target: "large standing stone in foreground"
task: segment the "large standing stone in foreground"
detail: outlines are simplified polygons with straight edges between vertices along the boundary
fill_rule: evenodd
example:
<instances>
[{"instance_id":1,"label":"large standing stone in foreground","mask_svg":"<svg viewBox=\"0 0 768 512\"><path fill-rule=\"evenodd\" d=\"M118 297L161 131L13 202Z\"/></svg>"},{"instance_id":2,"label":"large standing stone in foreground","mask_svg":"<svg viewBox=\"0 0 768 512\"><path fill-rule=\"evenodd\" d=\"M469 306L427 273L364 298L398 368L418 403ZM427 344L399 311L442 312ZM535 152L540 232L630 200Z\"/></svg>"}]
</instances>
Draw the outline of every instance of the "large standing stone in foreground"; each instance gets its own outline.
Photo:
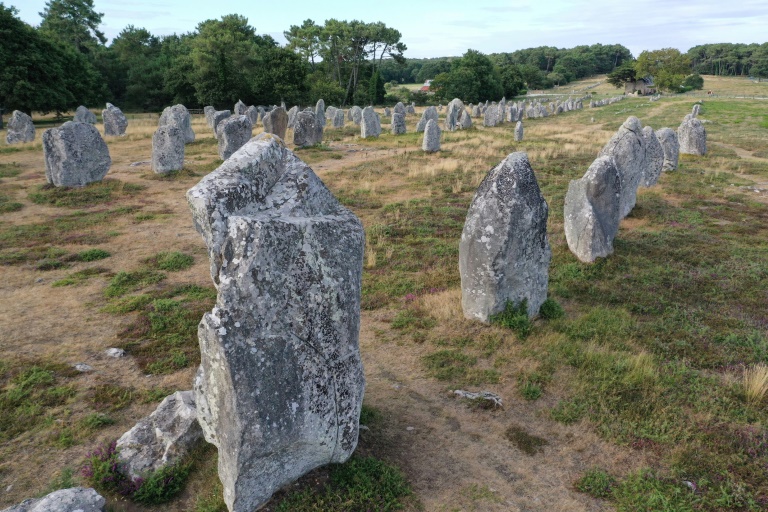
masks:
<instances>
[{"instance_id":1,"label":"large standing stone in foreground","mask_svg":"<svg viewBox=\"0 0 768 512\"><path fill-rule=\"evenodd\" d=\"M598 156L612 156L618 169L621 180L621 218L626 217L634 207L636 203L637 190L643 178L647 164L645 156L645 139L639 119L631 115L622 125L600 152Z\"/></svg>"},{"instance_id":2,"label":"large standing stone in foreground","mask_svg":"<svg viewBox=\"0 0 768 512\"><path fill-rule=\"evenodd\" d=\"M338 202L311 169L276 138L260 134L187 193L195 224L205 241L210 255L212 276L218 292L216 307L204 316L198 328L202 362L195 381L198 418L206 439L219 447L218 470L224 489L224 500L231 512L251 512L267 501L273 492L320 465L345 461L355 449L365 383L358 345L364 234L360 220Z\"/></svg>"},{"instance_id":3,"label":"large standing stone in foreground","mask_svg":"<svg viewBox=\"0 0 768 512\"><path fill-rule=\"evenodd\" d=\"M6 142L9 144L32 142L35 137L35 130L33 122L30 116L16 109L9 120L7 128Z\"/></svg>"},{"instance_id":4,"label":"large standing stone in foreground","mask_svg":"<svg viewBox=\"0 0 768 512\"><path fill-rule=\"evenodd\" d=\"M522 121L517 121L517 122L514 129L514 141L519 142L523 141L524 135L524 130Z\"/></svg>"},{"instance_id":5,"label":"large standing stone in foreground","mask_svg":"<svg viewBox=\"0 0 768 512\"><path fill-rule=\"evenodd\" d=\"M152 140L152 153L151 166L153 171L158 174L165 174L173 171L177 171L183 169L185 150L185 142L182 130L178 125L174 124L160 125L153 135Z\"/></svg>"},{"instance_id":6,"label":"large standing stone in foreground","mask_svg":"<svg viewBox=\"0 0 768 512\"><path fill-rule=\"evenodd\" d=\"M528 315L532 317L538 314L540 307L547 297L548 275L551 253L546 231L548 212L548 206L540 191L536 178L525 153L516 151L491 170L480 185L468 211L460 242L459 264L462 290L462 306L465 317L489 323L490 316L504 310L508 301L518 305L526 299Z\"/></svg>"},{"instance_id":7,"label":"large standing stone in foreground","mask_svg":"<svg viewBox=\"0 0 768 512\"><path fill-rule=\"evenodd\" d=\"M29 499L17 505L3 510L2 512L103 512L107 501L93 489L89 488L76 487L58 490L38 499Z\"/></svg>"},{"instance_id":8,"label":"large standing stone in foreground","mask_svg":"<svg viewBox=\"0 0 768 512\"><path fill-rule=\"evenodd\" d=\"M106 106L107 108L102 111L102 116L104 125L105 135L110 136L124 136L128 123L128 121L126 117L119 108L107 102Z\"/></svg>"},{"instance_id":9,"label":"large standing stone in foreground","mask_svg":"<svg viewBox=\"0 0 768 512\"><path fill-rule=\"evenodd\" d=\"M422 145L422 150L426 152L435 152L440 151L441 145L440 139L441 137L441 131L437 120L430 119L426 124Z\"/></svg>"},{"instance_id":10,"label":"large standing stone in foreground","mask_svg":"<svg viewBox=\"0 0 768 512\"><path fill-rule=\"evenodd\" d=\"M425 129L428 121L431 120L438 121L438 112L434 106L428 106L424 111L421 118L417 124L416 132L423 132Z\"/></svg>"},{"instance_id":11,"label":"large standing stone in foreground","mask_svg":"<svg viewBox=\"0 0 768 512\"><path fill-rule=\"evenodd\" d=\"M212 116L212 127L214 132L214 136L218 139L218 127L220 123L227 119L231 117L231 113L228 109L223 111L215 111Z\"/></svg>"},{"instance_id":12,"label":"large standing stone in foreground","mask_svg":"<svg viewBox=\"0 0 768 512\"><path fill-rule=\"evenodd\" d=\"M447 105L446 117L444 125L447 131L454 131L458 128L462 113L465 113L465 108L463 102L457 98L455 98Z\"/></svg>"},{"instance_id":13,"label":"large standing stone in foreground","mask_svg":"<svg viewBox=\"0 0 768 512\"><path fill-rule=\"evenodd\" d=\"M285 138L289 122L289 114L281 107L276 107L264 115L262 121L264 128L264 133L272 133L284 140Z\"/></svg>"},{"instance_id":14,"label":"large standing stone in foreground","mask_svg":"<svg viewBox=\"0 0 768 512\"><path fill-rule=\"evenodd\" d=\"M677 135L679 144L679 153L702 156L706 154L706 132L704 127L700 120L694 117L689 115L684 120L679 127L677 131Z\"/></svg>"},{"instance_id":15,"label":"large standing stone in foreground","mask_svg":"<svg viewBox=\"0 0 768 512\"><path fill-rule=\"evenodd\" d=\"M380 136L381 132L381 127L378 114L375 112L371 106L367 106L362 110L361 131L361 138L375 138Z\"/></svg>"},{"instance_id":16,"label":"large standing stone in foreground","mask_svg":"<svg viewBox=\"0 0 768 512\"><path fill-rule=\"evenodd\" d=\"M673 171L677 169L679 157L679 147L677 135L675 131L669 128L663 128L655 132L656 136L662 147L664 155L663 171Z\"/></svg>"},{"instance_id":17,"label":"large standing stone in foreground","mask_svg":"<svg viewBox=\"0 0 768 512\"><path fill-rule=\"evenodd\" d=\"M247 107L245 103L240 100L238 100L238 101L234 106L233 111L234 115L238 116L241 115L245 115L245 111L247 110Z\"/></svg>"},{"instance_id":18,"label":"large standing stone in foreground","mask_svg":"<svg viewBox=\"0 0 768 512\"><path fill-rule=\"evenodd\" d=\"M249 118L244 115L235 115L224 120L217 126L218 152L221 159L225 160L252 138L252 125Z\"/></svg>"},{"instance_id":19,"label":"large standing stone in foreground","mask_svg":"<svg viewBox=\"0 0 768 512\"><path fill-rule=\"evenodd\" d=\"M108 148L95 126L87 123L77 123L69 121L59 127L46 130L43 134L42 139L47 181L57 187L81 187L93 182L101 181L110 169L111 161Z\"/></svg>"},{"instance_id":20,"label":"large standing stone in foreground","mask_svg":"<svg viewBox=\"0 0 768 512\"><path fill-rule=\"evenodd\" d=\"M118 452L119 468L122 473L134 479L144 476L147 472L154 471L175 464L183 459L204 436L197 419L194 391L178 391L166 397L150 415L142 419L132 428L118 439L116 445Z\"/></svg>"},{"instance_id":21,"label":"large standing stone in foreground","mask_svg":"<svg viewBox=\"0 0 768 512\"><path fill-rule=\"evenodd\" d=\"M314 113L312 110L299 112L296 117L294 128L294 144L299 147L313 146L322 142L323 127L318 124Z\"/></svg>"},{"instance_id":22,"label":"large standing stone in foreground","mask_svg":"<svg viewBox=\"0 0 768 512\"><path fill-rule=\"evenodd\" d=\"M396 112L392 114L391 123L391 133L395 135L406 134L406 127L405 116L402 114Z\"/></svg>"},{"instance_id":23,"label":"large standing stone in foreground","mask_svg":"<svg viewBox=\"0 0 768 512\"><path fill-rule=\"evenodd\" d=\"M183 104L178 104L173 106L167 107L163 110L159 120L159 126L170 125L176 125L181 129L185 143L190 143L195 141L195 134L191 126L191 116L188 109Z\"/></svg>"},{"instance_id":24,"label":"large standing stone in foreground","mask_svg":"<svg viewBox=\"0 0 768 512\"><path fill-rule=\"evenodd\" d=\"M663 170L664 156L664 151L654 131L650 126L645 126L643 130L646 166L641 184L645 187L650 187L656 184Z\"/></svg>"},{"instance_id":25,"label":"large standing stone in foreground","mask_svg":"<svg viewBox=\"0 0 768 512\"><path fill-rule=\"evenodd\" d=\"M86 107L81 105L77 108L72 120L75 122L87 123L96 125L97 121L97 116Z\"/></svg>"},{"instance_id":26,"label":"large standing stone in foreground","mask_svg":"<svg viewBox=\"0 0 768 512\"><path fill-rule=\"evenodd\" d=\"M564 215L564 226L566 239L569 249L580 261L589 263L600 257L605 257L613 253L613 241L618 231L620 220L620 192L621 182L618 170L611 156L602 156L595 160L581 179L571 181L565 198Z\"/></svg>"}]
</instances>

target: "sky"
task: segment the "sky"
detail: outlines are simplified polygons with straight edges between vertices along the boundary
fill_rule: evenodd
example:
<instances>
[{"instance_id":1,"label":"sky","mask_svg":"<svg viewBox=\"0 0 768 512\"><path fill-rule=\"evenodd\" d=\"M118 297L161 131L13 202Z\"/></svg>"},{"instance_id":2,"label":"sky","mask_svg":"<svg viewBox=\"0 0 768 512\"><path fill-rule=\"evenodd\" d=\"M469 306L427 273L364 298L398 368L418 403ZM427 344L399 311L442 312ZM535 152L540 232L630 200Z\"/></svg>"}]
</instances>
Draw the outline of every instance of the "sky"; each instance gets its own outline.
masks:
<instances>
[{"instance_id":1,"label":"sky","mask_svg":"<svg viewBox=\"0 0 768 512\"><path fill-rule=\"evenodd\" d=\"M128 25L144 28L159 36L193 31L199 22L234 13L244 15L260 34L269 34L282 44L286 43L282 32L308 18L319 24L331 18L369 22L380 21L402 33L401 41L408 47L405 57L422 58L462 55L469 48L488 54L546 45L562 48L599 43L624 45L637 57L641 51L672 47L685 51L699 44L727 42L734 43L768 43L768 0L570 0L520 0L510 1L488 0L389 0L382 2L351 0L334 1L304 0L93 0L96 10L104 14L101 29L110 40ZM1 0L18 8L21 19L34 26L38 25L47 0Z\"/></svg>"}]
</instances>

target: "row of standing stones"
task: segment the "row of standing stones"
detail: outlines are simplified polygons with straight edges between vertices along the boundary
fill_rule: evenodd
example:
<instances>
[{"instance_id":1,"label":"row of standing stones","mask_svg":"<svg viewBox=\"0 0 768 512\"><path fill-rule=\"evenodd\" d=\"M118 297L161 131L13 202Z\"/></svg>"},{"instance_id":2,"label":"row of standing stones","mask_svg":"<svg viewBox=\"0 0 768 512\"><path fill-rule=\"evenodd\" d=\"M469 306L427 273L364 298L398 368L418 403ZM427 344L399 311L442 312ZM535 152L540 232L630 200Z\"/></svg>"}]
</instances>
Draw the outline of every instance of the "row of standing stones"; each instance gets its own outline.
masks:
<instances>
[{"instance_id":1,"label":"row of standing stones","mask_svg":"<svg viewBox=\"0 0 768 512\"><path fill-rule=\"evenodd\" d=\"M365 382L359 348L361 282L365 235L360 219L339 203L311 168L285 147L281 137L267 132L248 140L186 194L193 220L209 251L211 277L218 293L215 307L199 323L201 360L192 391L175 392L117 441L119 470L133 480L182 459L203 438L219 448L218 468L226 504L230 511L251 511L265 504L274 492L318 466L347 460L356 448ZM548 207L525 152L514 152L489 171L472 200L461 236L459 256L463 311L467 318L487 322L509 302L525 303L532 318L546 299L551 251L547 236ZM570 249L584 262L610 254L619 222L633 208L638 185L653 186L662 171L677 168L678 153L705 154L707 136L695 112L686 117L677 132L664 128L655 133L634 117L628 118L580 180L571 181L565 203L566 236ZM28 500L3 512L28 512L68 510L102 511L106 501L92 489L74 488L55 492L38 500ZM161 125L175 128L185 142L193 139L187 110L177 105L164 110ZM72 141L59 136L57 146L78 144L77 137L90 140L89 123L69 123L44 133L44 141L60 132L78 134ZM441 130L431 112L424 126L425 140ZM288 125L284 108L271 123ZM457 109L456 123L461 123L462 109Z\"/></svg>"}]
</instances>

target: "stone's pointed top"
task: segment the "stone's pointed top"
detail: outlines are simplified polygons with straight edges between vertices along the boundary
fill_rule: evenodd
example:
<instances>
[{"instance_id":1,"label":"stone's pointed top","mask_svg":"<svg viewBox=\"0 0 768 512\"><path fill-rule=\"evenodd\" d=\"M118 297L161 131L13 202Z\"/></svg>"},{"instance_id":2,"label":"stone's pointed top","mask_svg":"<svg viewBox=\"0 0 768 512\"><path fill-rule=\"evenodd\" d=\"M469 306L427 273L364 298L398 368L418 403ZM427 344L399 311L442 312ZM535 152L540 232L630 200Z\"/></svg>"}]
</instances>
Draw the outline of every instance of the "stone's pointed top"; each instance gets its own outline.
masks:
<instances>
[{"instance_id":1,"label":"stone's pointed top","mask_svg":"<svg viewBox=\"0 0 768 512\"><path fill-rule=\"evenodd\" d=\"M630 116L622 125L622 127L634 132L640 132L642 129L642 123L638 118L634 116Z\"/></svg>"},{"instance_id":2,"label":"stone's pointed top","mask_svg":"<svg viewBox=\"0 0 768 512\"><path fill-rule=\"evenodd\" d=\"M185 143L192 143L195 139L195 134L191 126L191 116L187 108L181 104L177 104L164 109L159 119L158 126L171 125L175 125L182 131Z\"/></svg>"},{"instance_id":3,"label":"stone's pointed top","mask_svg":"<svg viewBox=\"0 0 768 512\"><path fill-rule=\"evenodd\" d=\"M675 131L669 128L662 128L656 132L656 136L662 147L664 154L664 158L663 171L673 171L677 169L679 157L679 144L677 135Z\"/></svg>"},{"instance_id":4,"label":"stone's pointed top","mask_svg":"<svg viewBox=\"0 0 768 512\"><path fill-rule=\"evenodd\" d=\"M73 122L82 122L92 124L97 124L97 118L95 114L90 111L87 107L82 105L77 108L74 116L73 117Z\"/></svg>"}]
</instances>

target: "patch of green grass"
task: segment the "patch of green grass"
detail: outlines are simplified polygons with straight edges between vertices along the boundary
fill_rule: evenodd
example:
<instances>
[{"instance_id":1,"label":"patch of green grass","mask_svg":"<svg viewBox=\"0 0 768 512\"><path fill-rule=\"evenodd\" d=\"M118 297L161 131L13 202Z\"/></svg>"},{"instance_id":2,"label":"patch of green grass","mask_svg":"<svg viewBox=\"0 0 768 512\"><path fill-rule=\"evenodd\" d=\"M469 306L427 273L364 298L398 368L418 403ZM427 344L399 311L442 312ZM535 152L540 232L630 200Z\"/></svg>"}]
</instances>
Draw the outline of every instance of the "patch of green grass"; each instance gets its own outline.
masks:
<instances>
[{"instance_id":1,"label":"patch of green grass","mask_svg":"<svg viewBox=\"0 0 768 512\"><path fill-rule=\"evenodd\" d=\"M505 437L524 453L531 456L543 450L544 446L549 445L547 440L529 433L523 428L517 425L512 425L505 431Z\"/></svg>"},{"instance_id":2,"label":"patch of green grass","mask_svg":"<svg viewBox=\"0 0 768 512\"><path fill-rule=\"evenodd\" d=\"M136 270L138 271L128 272L122 271L113 277L104 291L104 295L109 298L118 298L123 296L130 292L158 283L167 277L164 273L149 269Z\"/></svg>"},{"instance_id":3,"label":"patch of green grass","mask_svg":"<svg viewBox=\"0 0 768 512\"><path fill-rule=\"evenodd\" d=\"M145 173L142 177L149 180L164 181L184 181L190 179L197 179L200 175L197 171L196 166L186 166L180 170L176 170L161 174L155 173Z\"/></svg>"},{"instance_id":4,"label":"patch of green grass","mask_svg":"<svg viewBox=\"0 0 768 512\"><path fill-rule=\"evenodd\" d=\"M84 417L79 421L79 425L83 428L90 431L95 431L115 423L115 420L108 415L107 414L95 412L96 413L91 413Z\"/></svg>"},{"instance_id":5,"label":"patch of green grass","mask_svg":"<svg viewBox=\"0 0 768 512\"><path fill-rule=\"evenodd\" d=\"M92 277L108 272L108 269L99 267L94 267L72 273L64 278L53 282L52 287L72 286L76 286L84 283Z\"/></svg>"},{"instance_id":6,"label":"patch of green grass","mask_svg":"<svg viewBox=\"0 0 768 512\"><path fill-rule=\"evenodd\" d=\"M133 387L126 387L115 384L99 384L93 388L90 399L91 405L98 411L108 411L113 412L121 410L132 404L137 397L138 393Z\"/></svg>"},{"instance_id":7,"label":"patch of green grass","mask_svg":"<svg viewBox=\"0 0 768 512\"><path fill-rule=\"evenodd\" d=\"M500 312L490 316L490 323L504 327L515 331L519 338L524 339L529 335L532 329L532 324L528 316L527 307L527 299L524 299L521 303L517 304L511 301L507 301L504 310Z\"/></svg>"},{"instance_id":8,"label":"patch of green grass","mask_svg":"<svg viewBox=\"0 0 768 512\"><path fill-rule=\"evenodd\" d=\"M100 249L95 248L83 251L77 254L74 260L76 261L87 262L97 261L111 256L110 252Z\"/></svg>"},{"instance_id":9,"label":"patch of green grass","mask_svg":"<svg viewBox=\"0 0 768 512\"><path fill-rule=\"evenodd\" d=\"M553 299L547 298L544 302L540 308L539 313L540 317L548 320L561 318L565 315L565 311L559 303Z\"/></svg>"},{"instance_id":10,"label":"patch of green grass","mask_svg":"<svg viewBox=\"0 0 768 512\"><path fill-rule=\"evenodd\" d=\"M576 489L589 495L595 498L604 499L609 499L612 497L613 489L617 482L615 478L603 470L596 468L592 468L583 475L575 484Z\"/></svg>"},{"instance_id":11,"label":"patch of green grass","mask_svg":"<svg viewBox=\"0 0 768 512\"><path fill-rule=\"evenodd\" d=\"M73 208L86 207L115 200L122 197L130 197L134 196L147 187L140 185L125 183L115 179L105 179L100 182L91 183L83 187L56 187L50 184L41 185L34 191L29 193L29 199L34 203L39 204Z\"/></svg>"},{"instance_id":12,"label":"patch of green grass","mask_svg":"<svg viewBox=\"0 0 768 512\"><path fill-rule=\"evenodd\" d=\"M170 271L180 271L191 267L194 263L194 258L190 255L176 251L172 252L161 252L144 262L161 270Z\"/></svg>"},{"instance_id":13,"label":"patch of green grass","mask_svg":"<svg viewBox=\"0 0 768 512\"><path fill-rule=\"evenodd\" d=\"M10 178L18 176L22 171L20 164L14 162L9 163L0 163L0 179L5 178Z\"/></svg>"},{"instance_id":14,"label":"patch of green grass","mask_svg":"<svg viewBox=\"0 0 768 512\"><path fill-rule=\"evenodd\" d=\"M21 210L23 207L23 203L14 202L10 196L0 193L0 213L9 213Z\"/></svg>"},{"instance_id":15,"label":"patch of green grass","mask_svg":"<svg viewBox=\"0 0 768 512\"><path fill-rule=\"evenodd\" d=\"M477 358L473 356L467 355L458 350L442 350L424 357L423 362L430 375L439 380L448 382L452 385L476 385L498 383L500 376L496 369L482 369L476 368Z\"/></svg>"},{"instance_id":16,"label":"patch of green grass","mask_svg":"<svg viewBox=\"0 0 768 512\"><path fill-rule=\"evenodd\" d=\"M144 294L133 295L116 299L111 301L104 306L100 311L117 314L124 314L135 311L138 311L146 307L153 299L152 295Z\"/></svg>"},{"instance_id":17,"label":"patch of green grass","mask_svg":"<svg viewBox=\"0 0 768 512\"><path fill-rule=\"evenodd\" d=\"M580 400L561 400L549 413L554 420L567 425L575 423L583 417L586 411L585 405Z\"/></svg>"},{"instance_id":18,"label":"patch of green grass","mask_svg":"<svg viewBox=\"0 0 768 512\"><path fill-rule=\"evenodd\" d=\"M70 468L64 468L59 473L49 484L44 492L39 497L44 496L58 490L71 488L77 486L76 480L74 477L74 471Z\"/></svg>"}]
</instances>

